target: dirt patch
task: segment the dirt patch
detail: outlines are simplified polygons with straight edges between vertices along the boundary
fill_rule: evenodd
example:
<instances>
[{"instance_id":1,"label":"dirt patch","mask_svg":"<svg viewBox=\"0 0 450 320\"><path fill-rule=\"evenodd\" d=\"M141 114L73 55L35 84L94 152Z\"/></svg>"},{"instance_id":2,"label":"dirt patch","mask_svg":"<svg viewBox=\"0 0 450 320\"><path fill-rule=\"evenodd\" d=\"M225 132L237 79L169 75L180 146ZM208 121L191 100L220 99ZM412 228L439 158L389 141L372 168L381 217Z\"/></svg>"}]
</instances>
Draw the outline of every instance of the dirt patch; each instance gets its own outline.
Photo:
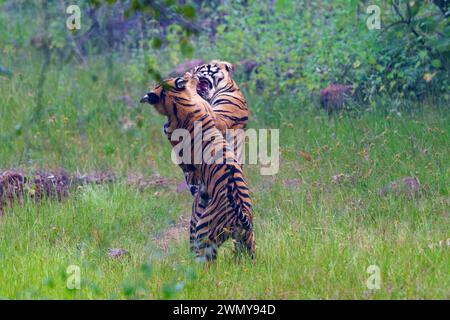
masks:
<instances>
[{"instance_id":1,"label":"dirt patch","mask_svg":"<svg viewBox=\"0 0 450 320\"><path fill-rule=\"evenodd\" d=\"M86 174L76 173L73 180L75 184L80 185L97 184L101 184L112 183L116 181L116 177L115 173L110 170L105 170L103 171L93 171L89 173Z\"/></svg>"},{"instance_id":2,"label":"dirt patch","mask_svg":"<svg viewBox=\"0 0 450 320\"><path fill-rule=\"evenodd\" d=\"M185 216L180 216L178 222L173 224L163 231L155 235L155 240L156 244L161 250L167 251L169 247L170 243L175 242L181 241L181 240L185 239L189 229L189 221Z\"/></svg>"},{"instance_id":3,"label":"dirt patch","mask_svg":"<svg viewBox=\"0 0 450 320\"><path fill-rule=\"evenodd\" d=\"M113 183L118 180L116 175L112 170L99 171L95 171L85 174L77 173L71 174L62 168L57 170L40 170L30 174L17 170L0 171L0 216L5 213L5 208L15 203L20 203L26 197L39 202L45 199L50 199L60 201L69 197L71 191L80 186L89 185L93 184L97 185ZM148 177L138 174L133 174L128 177L127 181L129 186L138 188L141 192L151 188L161 189L166 188L176 184L172 180L159 175L155 175Z\"/></svg>"},{"instance_id":4,"label":"dirt patch","mask_svg":"<svg viewBox=\"0 0 450 320\"><path fill-rule=\"evenodd\" d=\"M263 176L260 182L256 188L256 190L258 190L262 193L268 193L272 192L274 186L276 182L276 178L273 176Z\"/></svg>"},{"instance_id":5,"label":"dirt patch","mask_svg":"<svg viewBox=\"0 0 450 320\"><path fill-rule=\"evenodd\" d=\"M390 183L379 191L378 194L381 196L385 196L389 194L392 194L397 196L404 195L411 198L420 195L421 191L422 191L422 187L417 177L406 177L402 179L394 181Z\"/></svg>"},{"instance_id":6,"label":"dirt patch","mask_svg":"<svg viewBox=\"0 0 450 320\"><path fill-rule=\"evenodd\" d=\"M148 189L155 188L169 188L175 182L168 178L160 176L159 174L153 175L149 177L145 177L144 175L140 174L133 173L133 174L128 175L128 185L132 187L137 187L140 192L142 192Z\"/></svg>"}]
</instances>

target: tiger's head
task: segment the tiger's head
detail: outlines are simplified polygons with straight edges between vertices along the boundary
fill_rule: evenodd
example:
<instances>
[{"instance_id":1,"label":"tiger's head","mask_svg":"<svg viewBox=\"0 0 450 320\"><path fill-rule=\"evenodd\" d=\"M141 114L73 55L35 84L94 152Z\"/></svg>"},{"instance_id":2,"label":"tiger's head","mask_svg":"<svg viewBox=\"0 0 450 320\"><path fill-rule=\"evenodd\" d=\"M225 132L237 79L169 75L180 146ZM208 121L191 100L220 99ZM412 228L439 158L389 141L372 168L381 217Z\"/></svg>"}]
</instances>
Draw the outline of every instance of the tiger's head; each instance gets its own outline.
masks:
<instances>
[{"instance_id":1,"label":"tiger's head","mask_svg":"<svg viewBox=\"0 0 450 320\"><path fill-rule=\"evenodd\" d=\"M191 115L194 106L196 105L192 103L194 95L197 95L196 89L199 82L198 78L194 77L188 78L179 77L177 78L171 78L163 81L163 83L157 86L145 95L140 101L142 103L148 103L154 106L158 113L167 117L169 121L165 126L166 131L171 124L178 125L178 120L185 119Z\"/></svg>"},{"instance_id":2,"label":"tiger's head","mask_svg":"<svg viewBox=\"0 0 450 320\"><path fill-rule=\"evenodd\" d=\"M173 112L172 107L174 103L178 100L182 99L187 94L186 90L189 80L185 78L181 77L165 79L164 81L149 92L140 100L140 103L148 103L154 106L158 113L165 116L170 116Z\"/></svg>"},{"instance_id":3,"label":"tiger's head","mask_svg":"<svg viewBox=\"0 0 450 320\"><path fill-rule=\"evenodd\" d=\"M199 79L199 83L197 86L197 91L200 96L206 100L211 100L214 96L217 91L222 88L228 84L232 81L232 77L233 65L226 61L213 60L208 64L200 65L193 70L193 74Z\"/></svg>"}]
</instances>

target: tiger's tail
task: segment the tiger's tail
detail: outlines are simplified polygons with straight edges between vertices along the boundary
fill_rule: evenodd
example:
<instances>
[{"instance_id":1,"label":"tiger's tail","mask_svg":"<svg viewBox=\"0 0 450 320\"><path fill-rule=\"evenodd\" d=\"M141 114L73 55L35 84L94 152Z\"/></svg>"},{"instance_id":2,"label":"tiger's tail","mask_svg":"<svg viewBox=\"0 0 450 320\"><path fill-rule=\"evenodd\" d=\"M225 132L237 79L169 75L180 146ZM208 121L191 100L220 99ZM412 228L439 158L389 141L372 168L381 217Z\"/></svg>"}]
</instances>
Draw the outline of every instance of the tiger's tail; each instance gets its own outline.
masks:
<instances>
[{"instance_id":1,"label":"tiger's tail","mask_svg":"<svg viewBox=\"0 0 450 320\"><path fill-rule=\"evenodd\" d=\"M232 165L228 165L229 174L227 186L227 197L229 202L231 206L238 218L241 222L243 226L246 230L251 230L253 226L251 221L247 215L243 212L242 207L239 203L237 203L235 198L233 194L233 189L238 187L234 178L234 173L236 172L236 168Z\"/></svg>"}]
</instances>

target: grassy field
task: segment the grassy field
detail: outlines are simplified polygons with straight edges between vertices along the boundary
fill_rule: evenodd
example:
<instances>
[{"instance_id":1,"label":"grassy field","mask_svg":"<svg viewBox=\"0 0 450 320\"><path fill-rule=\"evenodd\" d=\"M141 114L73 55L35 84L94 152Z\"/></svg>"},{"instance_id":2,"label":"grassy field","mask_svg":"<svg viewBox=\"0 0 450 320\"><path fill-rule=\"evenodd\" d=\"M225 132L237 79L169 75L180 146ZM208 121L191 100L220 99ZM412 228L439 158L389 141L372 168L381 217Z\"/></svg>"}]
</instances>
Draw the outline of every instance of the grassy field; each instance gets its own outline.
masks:
<instances>
[{"instance_id":1,"label":"grassy field","mask_svg":"<svg viewBox=\"0 0 450 320\"><path fill-rule=\"evenodd\" d=\"M176 192L176 183L182 181L181 171L169 161L171 148L160 130L164 120L152 110L135 103L123 104L120 97L126 95L136 102L145 90L144 86L133 87L124 80L114 84L108 83L106 73L89 68L49 73L44 98L46 109L40 120L33 122L28 121L37 96L31 85L37 80L19 75L11 79L0 79L0 95L3 101L0 110L0 169L15 168L31 171L41 168L65 168L71 172L108 169L116 173L118 180L115 184L80 187L61 203L49 200L36 205L32 200L8 208L0 223L0 298L62 299L161 298L213 299L219 298L314 299L450 298L449 247L439 241L449 239L449 136L450 120L444 106L425 104L419 113L390 112L390 104L381 98L376 108L359 115L342 115L330 118L310 105L298 105L297 101L279 97L273 101L273 113L254 115L250 127L280 129L281 162L279 174L272 176L260 176L258 166L247 166L246 170L254 202L258 251L256 264L234 258L230 242L219 251L219 261L208 268L195 262L189 253L186 223L190 213L191 197L187 192ZM141 193L125 182L129 173L166 176L172 183L166 188L156 188ZM391 182L409 176L416 176L420 181L420 191L413 195L390 193L381 197L378 191ZM81 290L68 290L66 268L71 265L80 266ZM366 285L369 265L377 265L381 271L381 286L379 290L369 290ZM122 248L130 252L129 258L113 259L108 256L108 248ZM257 97L249 97L252 110L264 110L267 102ZM340 182L332 180L338 174Z\"/></svg>"}]
</instances>

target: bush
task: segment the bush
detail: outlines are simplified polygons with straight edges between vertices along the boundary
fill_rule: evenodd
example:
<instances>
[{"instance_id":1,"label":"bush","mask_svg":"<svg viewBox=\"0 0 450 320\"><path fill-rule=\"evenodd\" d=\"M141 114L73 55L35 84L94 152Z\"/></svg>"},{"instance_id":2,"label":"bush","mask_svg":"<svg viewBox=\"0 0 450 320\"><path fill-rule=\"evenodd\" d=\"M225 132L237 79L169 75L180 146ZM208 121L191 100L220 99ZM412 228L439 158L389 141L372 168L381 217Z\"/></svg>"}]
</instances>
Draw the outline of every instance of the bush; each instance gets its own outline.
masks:
<instances>
[{"instance_id":1,"label":"bush","mask_svg":"<svg viewBox=\"0 0 450 320\"><path fill-rule=\"evenodd\" d=\"M303 97L318 93L319 89L335 83L352 85L361 101L369 103L379 94L389 95L394 99L421 99L429 95L441 96L448 100L448 70L450 35L448 21L438 6L429 1L398 4L391 1L381 3L382 30L367 30L366 21L369 16L366 12L367 4L356 1L311 2L283 0L275 4L256 1L236 1L230 6L221 6L211 11L212 19L216 21L213 43L209 34L200 36L197 55L213 58L219 57L239 63L253 59L258 67L248 75L244 67L238 76L243 85L250 93L269 94L286 92Z\"/></svg>"}]
</instances>

